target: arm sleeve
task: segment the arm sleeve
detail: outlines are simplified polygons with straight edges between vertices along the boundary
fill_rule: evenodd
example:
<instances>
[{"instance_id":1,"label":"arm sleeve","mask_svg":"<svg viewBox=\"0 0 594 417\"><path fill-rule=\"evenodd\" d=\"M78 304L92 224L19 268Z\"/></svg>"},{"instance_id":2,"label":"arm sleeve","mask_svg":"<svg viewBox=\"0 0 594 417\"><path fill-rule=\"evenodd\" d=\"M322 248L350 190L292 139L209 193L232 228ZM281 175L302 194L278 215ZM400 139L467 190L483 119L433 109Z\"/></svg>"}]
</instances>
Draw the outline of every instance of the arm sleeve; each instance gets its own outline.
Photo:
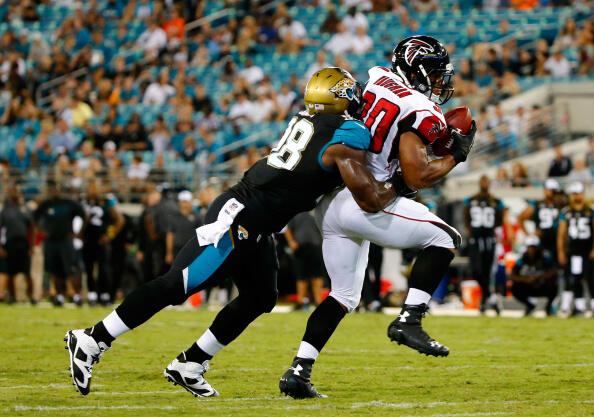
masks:
<instances>
[{"instance_id":1,"label":"arm sleeve","mask_svg":"<svg viewBox=\"0 0 594 417\"><path fill-rule=\"evenodd\" d=\"M425 144L427 145L432 143L444 134L447 126L442 116L440 117L427 109L417 111L413 111L398 123L399 134L407 132L412 132L418 135Z\"/></svg>"},{"instance_id":2,"label":"arm sleeve","mask_svg":"<svg viewBox=\"0 0 594 417\"><path fill-rule=\"evenodd\" d=\"M565 209L561 211L558 218L559 221L563 221L566 220L566 211Z\"/></svg>"}]
</instances>

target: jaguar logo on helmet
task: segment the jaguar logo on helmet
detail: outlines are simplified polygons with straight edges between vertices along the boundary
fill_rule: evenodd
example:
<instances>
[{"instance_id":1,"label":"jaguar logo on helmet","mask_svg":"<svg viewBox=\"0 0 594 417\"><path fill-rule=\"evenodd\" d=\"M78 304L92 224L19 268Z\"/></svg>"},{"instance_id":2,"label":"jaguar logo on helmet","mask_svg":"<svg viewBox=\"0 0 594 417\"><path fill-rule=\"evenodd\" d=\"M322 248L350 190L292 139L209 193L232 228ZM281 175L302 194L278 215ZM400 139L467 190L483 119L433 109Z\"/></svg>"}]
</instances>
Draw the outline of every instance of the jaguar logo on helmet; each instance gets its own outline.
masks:
<instances>
[{"instance_id":1,"label":"jaguar logo on helmet","mask_svg":"<svg viewBox=\"0 0 594 417\"><path fill-rule=\"evenodd\" d=\"M408 65L412 65L412 63L416 57L416 56L420 54L425 55L435 52L434 48L430 45L422 40L416 39L412 39L403 46L406 46L405 53L405 61Z\"/></svg>"}]
</instances>

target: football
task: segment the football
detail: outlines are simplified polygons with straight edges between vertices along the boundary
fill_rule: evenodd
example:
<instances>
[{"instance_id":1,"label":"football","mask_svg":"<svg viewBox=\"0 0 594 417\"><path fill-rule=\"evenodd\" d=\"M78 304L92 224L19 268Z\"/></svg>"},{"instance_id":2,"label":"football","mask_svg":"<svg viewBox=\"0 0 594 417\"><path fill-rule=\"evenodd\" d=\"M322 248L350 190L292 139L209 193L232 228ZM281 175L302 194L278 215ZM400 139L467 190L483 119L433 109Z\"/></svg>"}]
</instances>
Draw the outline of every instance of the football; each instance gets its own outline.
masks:
<instances>
[{"instance_id":1,"label":"football","mask_svg":"<svg viewBox=\"0 0 594 417\"><path fill-rule=\"evenodd\" d=\"M446 113L445 116L447 126L452 128L463 134L469 133L472 121L472 117L469 107L463 106L454 109ZM450 129L447 129L443 136L437 139L432 145L433 154L437 156L444 156L450 154L454 142L453 138L450 134Z\"/></svg>"}]
</instances>

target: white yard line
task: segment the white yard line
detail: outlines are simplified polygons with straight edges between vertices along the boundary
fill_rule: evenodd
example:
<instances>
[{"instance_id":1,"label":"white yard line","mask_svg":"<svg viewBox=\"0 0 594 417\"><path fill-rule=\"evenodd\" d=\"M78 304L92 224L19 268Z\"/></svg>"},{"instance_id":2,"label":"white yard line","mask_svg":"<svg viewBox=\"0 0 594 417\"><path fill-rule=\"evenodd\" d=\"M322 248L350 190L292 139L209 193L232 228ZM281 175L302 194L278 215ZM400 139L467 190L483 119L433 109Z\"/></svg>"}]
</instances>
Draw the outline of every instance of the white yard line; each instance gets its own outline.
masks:
<instances>
[{"instance_id":1,"label":"white yard line","mask_svg":"<svg viewBox=\"0 0 594 417\"><path fill-rule=\"evenodd\" d=\"M49 384L47 385L29 385L7 386L0 386L0 390L24 389L67 389L74 388L72 384ZM98 384L94 384L93 387L102 387L105 385Z\"/></svg>"}]
</instances>

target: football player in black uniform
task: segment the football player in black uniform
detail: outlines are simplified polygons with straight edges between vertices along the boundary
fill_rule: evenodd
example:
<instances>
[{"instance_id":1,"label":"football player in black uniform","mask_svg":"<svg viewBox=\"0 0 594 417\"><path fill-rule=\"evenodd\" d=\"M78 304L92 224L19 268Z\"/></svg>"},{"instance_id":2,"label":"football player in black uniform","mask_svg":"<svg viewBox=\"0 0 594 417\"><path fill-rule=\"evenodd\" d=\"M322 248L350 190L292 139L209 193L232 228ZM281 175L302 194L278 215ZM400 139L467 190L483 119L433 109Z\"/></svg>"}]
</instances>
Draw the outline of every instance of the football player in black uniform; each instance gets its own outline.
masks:
<instances>
[{"instance_id":1,"label":"football player in black uniform","mask_svg":"<svg viewBox=\"0 0 594 417\"><path fill-rule=\"evenodd\" d=\"M557 260L557 233L559 209L557 195L561 190L558 182L554 179L546 179L544 186L544 198L540 201L529 201L527 208L518 216L518 225L525 235L529 234L525 227L525 220L531 220L535 223L536 229L536 234L540 241L540 246L545 253L545 257L550 257L553 263Z\"/></svg>"},{"instance_id":2,"label":"football player in black uniform","mask_svg":"<svg viewBox=\"0 0 594 417\"><path fill-rule=\"evenodd\" d=\"M217 391L202 377L209 367L209 361L215 354L232 341L258 316L272 310L277 300L276 272L277 260L272 234L281 230L296 213L314 209L317 199L343 183L351 190L361 208L367 211L378 211L397 197L396 188L391 183L377 182L366 167L366 153L370 140L369 130L354 118L360 114L361 88L348 72L337 68L327 68L316 72L308 82L305 93L306 110L294 116L277 146L264 158L247 171L241 181L219 196L211 205L206 216L206 225L196 229L195 235L174 259L171 269L165 274L141 286L127 296L118 308L91 328L67 331L65 339L69 353L73 383L83 396L89 393L92 368L116 337L142 324L166 306L183 303L187 297L232 275L240 294L220 311L212 324L197 341L168 365L164 372L168 380L183 387L195 396L217 396Z\"/></svg>"},{"instance_id":3,"label":"football player in black uniform","mask_svg":"<svg viewBox=\"0 0 594 417\"><path fill-rule=\"evenodd\" d=\"M103 305L107 305L111 302L112 278L110 267L111 246L110 242L120 231L125 223L123 217L116 208L117 201L114 197L102 198L99 180L89 182L87 199L83 203L87 218L83 230L83 247L82 254L87 280L88 293L87 298L90 305L94 305L99 301ZM97 265L97 274L94 273Z\"/></svg>"},{"instance_id":4,"label":"football player in black uniform","mask_svg":"<svg viewBox=\"0 0 594 417\"><path fill-rule=\"evenodd\" d=\"M585 313L586 305L584 297L582 280L587 281L591 295L594 289L594 281L592 275L591 261L594 257L593 242L594 213L591 207L586 205L584 185L578 181L569 185L567 190L570 195L570 204L562 210L559 216L559 223L557 239L558 258L559 264L565 268L565 287L561 298L560 315L566 317L570 314L571 302L574 297L574 314Z\"/></svg>"},{"instance_id":5,"label":"football player in black uniform","mask_svg":"<svg viewBox=\"0 0 594 417\"><path fill-rule=\"evenodd\" d=\"M469 239L469 254L473 276L480 284L482 291L482 298L479 311L485 312L487 301L499 315L499 308L496 298L491 297L490 281L494 266L496 242L495 229L503 224L503 203L489 192L490 182L488 177L482 176L479 183L480 189L479 193L465 200L465 209L464 214L467 232Z\"/></svg>"}]
</instances>

